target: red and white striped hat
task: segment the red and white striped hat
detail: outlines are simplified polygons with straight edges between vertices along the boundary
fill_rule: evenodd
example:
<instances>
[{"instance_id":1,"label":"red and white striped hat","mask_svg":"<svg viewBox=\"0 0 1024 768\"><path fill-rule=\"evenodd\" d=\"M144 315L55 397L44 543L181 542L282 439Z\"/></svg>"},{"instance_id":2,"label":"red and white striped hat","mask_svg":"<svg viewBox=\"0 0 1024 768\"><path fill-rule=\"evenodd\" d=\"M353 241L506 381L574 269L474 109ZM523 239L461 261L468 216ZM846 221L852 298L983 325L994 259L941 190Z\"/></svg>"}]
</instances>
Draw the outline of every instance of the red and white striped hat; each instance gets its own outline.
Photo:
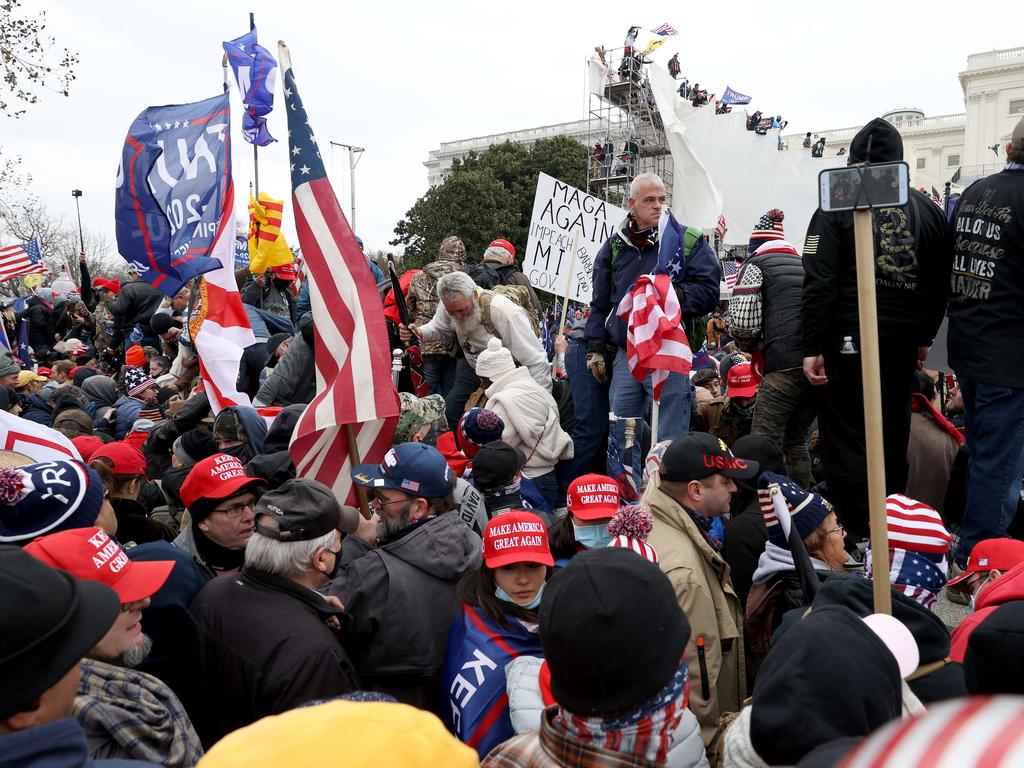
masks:
<instances>
[{"instance_id":1,"label":"red and white striped hat","mask_svg":"<svg viewBox=\"0 0 1024 768\"><path fill-rule=\"evenodd\" d=\"M897 548L922 553L945 554L950 549L951 535L945 527L939 514L936 510L921 502L900 494L890 494L886 500L887 528L890 548Z\"/></svg>"},{"instance_id":2,"label":"red and white striped hat","mask_svg":"<svg viewBox=\"0 0 1024 768\"><path fill-rule=\"evenodd\" d=\"M894 720L870 736L842 761L843 768L931 768L935 766L955 765L959 768L1015 768L1024 764L1024 696L986 696L955 699L930 706L925 713L906 720Z\"/></svg>"},{"instance_id":3,"label":"red and white striped hat","mask_svg":"<svg viewBox=\"0 0 1024 768\"><path fill-rule=\"evenodd\" d=\"M614 537L608 545L610 547L630 549L654 564L658 564L659 560L656 550L646 542L639 539L630 537L625 535L619 535Z\"/></svg>"},{"instance_id":4,"label":"red and white striped hat","mask_svg":"<svg viewBox=\"0 0 1024 768\"><path fill-rule=\"evenodd\" d=\"M769 240L758 248L754 254L758 256L773 253L784 253L800 257L800 253L794 245L788 241L782 238L774 240Z\"/></svg>"}]
</instances>

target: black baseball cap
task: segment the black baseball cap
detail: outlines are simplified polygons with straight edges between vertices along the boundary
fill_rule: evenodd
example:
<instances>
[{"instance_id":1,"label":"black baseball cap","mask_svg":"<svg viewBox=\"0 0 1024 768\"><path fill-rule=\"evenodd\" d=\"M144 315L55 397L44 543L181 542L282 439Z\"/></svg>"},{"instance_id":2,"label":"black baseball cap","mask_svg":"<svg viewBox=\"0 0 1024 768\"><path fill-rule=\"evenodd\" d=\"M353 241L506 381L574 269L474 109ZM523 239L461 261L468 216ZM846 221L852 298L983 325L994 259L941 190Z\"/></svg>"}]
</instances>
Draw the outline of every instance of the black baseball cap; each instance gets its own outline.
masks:
<instances>
[{"instance_id":1,"label":"black baseball cap","mask_svg":"<svg viewBox=\"0 0 1024 768\"><path fill-rule=\"evenodd\" d=\"M0 545L0 629L0 719L31 709L42 694L65 676L104 636L113 624L121 609L121 602L114 590L98 581L80 580L63 571L50 567L17 546Z\"/></svg>"},{"instance_id":2,"label":"black baseball cap","mask_svg":"<svg viewBox=\"0 0 1024 768\"><path fill-rule=\"evenodd\" d=\"M264 494L255 506L255 530L258 534L281 541L290 542L310 541L321 537L334 530L349 534L354 533L358 526L358 513L354 508L342 506L327 486L317 481L303 478L289 479L279 487ZM267 516L276 520L277 526L269 526L260 522Z\"/></svg>"},{"instance_id":3,"label":"black baseball cap","mask_svg":"<svg viewBox=\"0 0 1024 768\"><path fill-rule=\"evenodd\" d=\"M698 480L717 474L734 479L751 479L759 475L759 462L735 457L724 441L710 434L702 432L694 432L670 444L663 457L660 466L660 477L665 480L679 482Z\"/></svg>"},{"instance_id":4,"label":"black baseball cap","mask_svg":"<svg viewBox=\"0 0 1024 768\"><path fill-rule=\"evenodd\" d=\"M514 478L526 462L526 457L523 451L502 441L493 441L484 445L473 459L472 464L474 483L479 490L490 490L494 488L511 484Z\"/></svg>"}]
</instances>

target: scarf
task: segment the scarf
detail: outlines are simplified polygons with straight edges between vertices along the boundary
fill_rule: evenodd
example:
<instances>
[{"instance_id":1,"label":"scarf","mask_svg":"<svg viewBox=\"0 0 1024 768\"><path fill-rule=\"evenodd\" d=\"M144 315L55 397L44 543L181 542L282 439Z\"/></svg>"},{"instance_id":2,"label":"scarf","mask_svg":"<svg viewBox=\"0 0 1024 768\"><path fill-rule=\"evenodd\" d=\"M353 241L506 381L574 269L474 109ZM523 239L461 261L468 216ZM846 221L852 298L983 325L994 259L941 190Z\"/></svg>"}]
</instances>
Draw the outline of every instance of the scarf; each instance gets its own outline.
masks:
<instances>
[{"instance_id":1,"label":"scarf","mask_svg":"<svg viewBox=\"0 0 1024 768\"><path fill-rule=\"evenodd\" d=\"M245 552L244 548L237 550L228 549L216 543L209 538L199 529L195 518L192 518L191 523L194 542L201 560L212 570L216 572L231 572L239 570L243 565Z\"/></svg>"},{"instance_id":2,"label":"scarf","mask_svg":"<svg viewBox=\"0 0 1024 768\"><path fill-rule=\"evenodd\" d=\"M723 541L712 533L713 519L705 516L691 509L684 507L685 511L687 512L703 534L706 541L716 552L721 553L724 546Z\"/></svg>"},{"instance_id":3,"label":"scarf","mask_svg":"<svg viewBox=\"0 0 1024 768\"><path fill-rule=\"evenodd\" d=\"M73 715L82 726L90 740L99 739L116 744L122 753L134 760L146 761L167 766L194 766L204 754L201 743L179 700L169 688L156 678L138 671L95 660L83 659L81 663L81 680L73 708Z\"/></svg>"},{"instance_id":4,"label":"scarf","mask_svg":"<svg viewBox=\"0 0 1024 768\"><path fill-rule=\"evenodd\" d=\"M913 412L918 412L923 413L931 418L941 429L955 440L958 446L963 445L965 441L965 437L943 414L939 412L929 400L922 393L913 393L911 405Z\"/></svg>"},{"instance_id":5,"label":"scarf","mask_svg":"<svg viewBox=\"0 0 1024 768\"><path fill-rule=\"evenodd\" d=\"M632 244L641 249L647 246L657 245L658 237L658 231L657 227L653 227L639 230L637 222L632 213L627 214L627 225L625 229L626 234Z\"/></svg>"},{"instance_id":6,"label":"scarf","mask_svg":"<svg viewBox=\"0 0 1024 768\"><path fill-rule=\"evenodd\" d=\"M684 661L662 691L627 714L607 718L598 716L588 717L572 714L560 706L552 724L554 729L581 743L644 759L664 765L688 702L688 666Z\"/></svg>"}]
</instances>

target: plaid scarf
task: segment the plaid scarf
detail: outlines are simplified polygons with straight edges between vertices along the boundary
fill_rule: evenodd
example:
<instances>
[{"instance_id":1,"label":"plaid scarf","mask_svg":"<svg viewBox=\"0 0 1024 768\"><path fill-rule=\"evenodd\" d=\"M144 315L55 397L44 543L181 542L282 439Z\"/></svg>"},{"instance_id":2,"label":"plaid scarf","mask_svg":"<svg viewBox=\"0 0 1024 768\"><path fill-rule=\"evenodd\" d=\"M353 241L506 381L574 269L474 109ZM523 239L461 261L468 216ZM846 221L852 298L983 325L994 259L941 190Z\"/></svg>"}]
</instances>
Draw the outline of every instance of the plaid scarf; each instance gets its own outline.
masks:
<instances>
[{"instance_id":1,"label":"plaid scarf","mask_svg":"<svg viewBox=\"0 0 1024 768\"><path fill-rule=\"evenodd\" d=\"M944 585L947 578L947 564L943 554L920 553L898 548L889 548L890 564L889 580L895 590L902 593L931 610L937 602L938 594ZM865 565L865 577L872 578L873 565L871 551L868 550Z\"/></svg>"},{"instance_id":2,"label":"plaid scarf","mask_svg":"<svg viewBox=\"0 0 1024 768\"><path fill-rule=\"evenodd\" d=\"M698 527L708 543L716 552L721 553L724 547L722 539L712 533L712 528L715 520L705 516L694 510L683 507Z\"/></svg>"},{"instance_id":3,"label":"plaid scarf","mask_svg":"<svg viewBox=\"0 0 1024 768\"><path fill-rule=\"evenodd\" d=\"M613 717L588 717L572 714L560 706L552 724L556 731L561 731L573 740L593 746L641 758L660 764L664 763L688 702L688 666L684 661L675 674L660 692L629 713Z\"/></svg>"},{"instance_id":4,"label":"plaid scarf","mask_svg":"<svg viewBox=\"0 0 1024 768\"><path fill-rule=\"evenodd\" d=\"M203 755L201 743L180 702L172 691L158 679L147 674L95 660L83 659L81 663L81 681L73 708L73 714L86 732L92 752L95 742L113 743L124 757L175 767L193 767Z\"/></svg>"}]
</instances>

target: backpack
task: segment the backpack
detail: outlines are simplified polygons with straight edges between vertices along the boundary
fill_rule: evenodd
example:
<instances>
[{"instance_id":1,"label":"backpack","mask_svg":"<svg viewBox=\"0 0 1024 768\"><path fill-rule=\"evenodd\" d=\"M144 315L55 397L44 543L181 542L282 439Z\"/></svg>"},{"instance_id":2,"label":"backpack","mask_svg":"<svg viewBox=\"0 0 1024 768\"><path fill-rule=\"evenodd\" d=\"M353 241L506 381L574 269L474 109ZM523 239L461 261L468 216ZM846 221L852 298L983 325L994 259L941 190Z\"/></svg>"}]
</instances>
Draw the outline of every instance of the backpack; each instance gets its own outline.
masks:
<instances>
[{"instance_id":1,"label":"backpack","mask_svg":"<svg viewBox=\"0 0 1024 768\"><path fill-rule=\"evenodd\" d=\"M467 265L464 269L465 273L468 274L479 287L489 290L501 285L505 282L498 270L482 262Z\"/></svg>"},{"instance_id":2,"label":"backpack","mask_svg":"<svg viewBox=\"0 0 1024 768\"><path fill-rule=\"evenodd\" d=\"M539 339L540 333L540 323L539 316L532 304L529 289L520 285L498 285L491 289L479 291L479 302L481 310L481 321L488 332L493 336L497 336L491 317L491 303L495 295L502 295L524 310L530 323L531 327Z\"/></svg>"}]
</instances>

